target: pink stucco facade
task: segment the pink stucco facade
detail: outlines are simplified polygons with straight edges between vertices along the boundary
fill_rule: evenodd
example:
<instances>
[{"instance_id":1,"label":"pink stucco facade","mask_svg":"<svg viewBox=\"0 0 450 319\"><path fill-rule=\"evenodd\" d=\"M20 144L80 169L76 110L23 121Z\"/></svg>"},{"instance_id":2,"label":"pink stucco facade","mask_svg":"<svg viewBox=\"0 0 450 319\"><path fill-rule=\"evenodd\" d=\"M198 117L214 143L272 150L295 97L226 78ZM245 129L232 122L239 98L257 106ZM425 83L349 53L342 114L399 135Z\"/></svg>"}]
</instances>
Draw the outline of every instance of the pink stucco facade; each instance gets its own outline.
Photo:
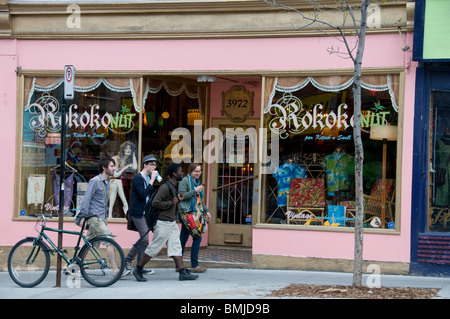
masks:
<instances>
[{"instance_id":1,"label":"pink stucco facade","mask_svg":"<svg viewBox=\"0 0 450 319\"><path fill-rule=\"evenodd\" d=\"M108 40L100 41L78 40L0 40L0 111L0 127L4 130L0 137L3 155L0 159L0 172L3 180L0 186L0 200L2 207L0 218L0 246L9 246L33 232L33 222L13 220L15 188L16 150L16 132L21 121L17 117L17 109L24 106L17 104L17 82L16 69L29 70L63 70L65 64L74 64L77 70L114 71L134 71L170 73L189 72L195 75L203 72L244 71L255 74L271 71L312 70L353 69L351 59L343 59L328 53L327 49L332 46L336 47L342 45L338 40L322 37L305 38L178 40ZM410 262L411 183L412 161L415 73L415 65L411 61L411 51L402 52L402 41L398 34L381 34L367 36L363 68L405 68L404 87L404 99L401 178L401 188L396 199L400 202L401 220L400 231L394 234L366 233L364 237L364 260ZM345 259L353 259L354 232L320 231L264 228L255 226L253 230L252 254ZM136 234L128 231L123 223L110 223L111 231L118 235L117 240L124 247L130 247L136 239ZM211 117L221 116L217 95L222 89L211 85ZM259 109L261 88L257 88L255 107ZM412 47L412 34L406 34L406 43ZM76 228L72 223L65 223L65 228Z\"/></svg>"}]
</instances>

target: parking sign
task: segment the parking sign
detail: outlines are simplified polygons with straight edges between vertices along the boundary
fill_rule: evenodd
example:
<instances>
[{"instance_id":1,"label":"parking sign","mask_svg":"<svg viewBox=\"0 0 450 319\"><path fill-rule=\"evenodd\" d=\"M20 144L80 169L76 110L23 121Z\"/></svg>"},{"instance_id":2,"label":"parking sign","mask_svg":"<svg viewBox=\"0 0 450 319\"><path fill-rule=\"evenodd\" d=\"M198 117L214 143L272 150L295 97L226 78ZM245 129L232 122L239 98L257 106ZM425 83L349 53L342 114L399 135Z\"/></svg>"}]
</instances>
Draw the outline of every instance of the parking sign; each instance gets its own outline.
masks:
<instances>
[{"instance_id":1,"label":"parking sign","mask_svg":"<svg viewBox=\"0 0 450 319\"><path fill-rule=\"evenodd\" d=\"M72 100L74 97L74 87L75 69L73 65L66 65L64 69L64 98L67 100Z\"/></svg>"}]
</instances>

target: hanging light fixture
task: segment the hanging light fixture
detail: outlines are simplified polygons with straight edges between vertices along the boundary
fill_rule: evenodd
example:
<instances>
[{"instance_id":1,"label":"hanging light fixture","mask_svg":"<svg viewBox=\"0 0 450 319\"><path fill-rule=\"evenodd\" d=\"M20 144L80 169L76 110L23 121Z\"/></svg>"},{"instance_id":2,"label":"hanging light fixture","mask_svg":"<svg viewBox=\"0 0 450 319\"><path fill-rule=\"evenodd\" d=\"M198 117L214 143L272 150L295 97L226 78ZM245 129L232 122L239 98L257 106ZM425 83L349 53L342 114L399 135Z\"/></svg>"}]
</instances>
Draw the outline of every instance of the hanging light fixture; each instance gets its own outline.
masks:
<instances>
[{"instance_id":1,"label":"hanging light fixture","mask_svg":"<svg viewBox=\"0 0 450 319\"><path fill-rule=\"evenodd\" d=\"M161 116L162 116L163 119L168 119L170 115L169 112L165 111L166 112L163 112Z\"/></svg>"},{"instance_id":2,"label":"hanging light fixture","mask_svg":"<svg viewBox=\"0 0 450 319\"><path fill-rule=\"evenodd\" d=\"M187 112L187 124L190 125L194 125L194 121L197 120L202 120L199 109L188 109Z\"/></svg>"}]
</instances>

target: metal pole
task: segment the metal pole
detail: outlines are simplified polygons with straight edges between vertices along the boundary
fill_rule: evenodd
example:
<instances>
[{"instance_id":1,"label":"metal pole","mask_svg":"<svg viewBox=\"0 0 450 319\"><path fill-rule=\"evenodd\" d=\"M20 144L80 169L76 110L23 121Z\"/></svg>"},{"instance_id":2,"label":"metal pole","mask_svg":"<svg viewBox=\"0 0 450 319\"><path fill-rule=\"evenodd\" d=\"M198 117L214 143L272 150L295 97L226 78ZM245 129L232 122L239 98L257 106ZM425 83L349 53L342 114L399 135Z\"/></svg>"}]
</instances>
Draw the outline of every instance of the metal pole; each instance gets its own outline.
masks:
<instances>
[{"instance_id":1,"label":"metal pole","mask_svg":"<svg viewBox=\"0 0 450 319\"><path fill-rule=\"evenodd\" d=\"M65 111L66 107L66 101L64 97L61 110L61 143L60 166L60 184L59 205L58 228L59 230L63 230L64 204L64 190L65 168L65 149L66 121ZM62 263L62 258L58 253L57 258L57 266L56 287L61 287ZM63 242L63 233L59 231L58 236L58 248L62 250Z\"/></svg>"},{"instance_id":2,"label":"metal pole","mask_svg":"<svg viewBox=\"0 0 450 319\"><path fill-rule=\"evenodd\" d=\"M387 140L385 137L383 140L382 171L382 197L381 218L381 224L382 222L381 228L385 228L385 222L386 202L386 176L387 156Z\"/></svg>"}]
</instances>

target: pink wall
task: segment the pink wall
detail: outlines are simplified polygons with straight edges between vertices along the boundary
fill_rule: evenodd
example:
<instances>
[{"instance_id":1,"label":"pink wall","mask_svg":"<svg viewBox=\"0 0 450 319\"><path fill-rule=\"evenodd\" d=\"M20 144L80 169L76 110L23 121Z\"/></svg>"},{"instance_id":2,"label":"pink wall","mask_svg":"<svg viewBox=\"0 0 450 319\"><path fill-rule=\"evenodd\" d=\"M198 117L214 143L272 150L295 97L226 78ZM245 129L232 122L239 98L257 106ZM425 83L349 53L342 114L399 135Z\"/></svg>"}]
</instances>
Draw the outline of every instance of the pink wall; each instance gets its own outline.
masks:
<instances>
[{"instance_id":1,"label":"pink wall","mask_svg":"<svg viewBox=\"0 0 450 319\"><path fill-rule=\"evenodd\" d=\"M0 201L2 208L2 212L0 215L0 245L12 242L18 239L17 234L20 230L20 225L12 224L11 219L13 209L14 187L14 176L16 144L16 98L17 84L15 71L17 66L16 45L16 41L12 40L0 40L0 68L1 72L0 81L0 111L2 115L0 118L0 127L4 128L4 133L0 135L0 142L2 153L8 156L2 156L0 162L0 173L2 177L2 181L0 184Z\"/></svg>"},{"instance_id":2,"label":"pink wall","mask_svg":"<svg viewBox=\"0 0 450 319\"><path fill-rule=\"evenodd\" d=\"M74 64L77 70L140 71L168 72L173 71L190 71L194 74L199 74L203 71L242 71L348 69L353 67L351 60L328 54L327 48L342 46L337 40L325 38L272 38L268 39L169 40L90 41L86 40L67 41L35 40L0 40L0 105L2 113L0 125L7 133L0 136L3 153L10 155L0 158L0 172L3 179L0 188L0 198L3 208L0 218L0 245L10 245L32 232L32 224L19 221L12 221L14 188L16 113L16 79L15 70L19 66L24 70L63 70L64 64ZM409 261L410 218L413 121L415 70L414 64L406 74L406 82L401 201L401 235L365 234L364 258L374 260ZM253 253L332 258L353 258L353 233L294 230L278 230L254 228ZM367 36L363 67L403 67L408 65L411 50L405 54L402 50L402 41L398 34L386 35ZM125 225L111 223L110 228L115 233L119 233L118 241L128 248L136 239L136 234L125 230ZM212 87L212 116L217 116L220 93L225 87ZM255 87L255 109L259 106L260 92ZM412 48L412 34L407 34L407 42ZM67 223L67 228L73 228L72 224Z\"/></svg>"},{"instance_id":3,"label":"pink wall","mask_svg":"<svg viewBox=\"0 0 450 319\"><path fill-rule=\"evenodd\" d=\"M41 69L62 70L65 64L73 64L79 70L147 70L151 71L216 70L303 70L353 68L352 63L350 59L342 59L334 55L330 55L326 50L331 46L343 48L341 43L334 39L322 38L294 38L282 39L269 39L195 40L153 40L147 41L141 40L117 41L111 40L97 41L53 41L23 40L17 41L17 49L19 56L18 64L24 69ZM398 34L392 35L375 35L367 38L363 67L386 67L403 65L404 54L401 49L402 43ZM394 48L400 48L399 52Z\"/></svg>"}]
</instances>

